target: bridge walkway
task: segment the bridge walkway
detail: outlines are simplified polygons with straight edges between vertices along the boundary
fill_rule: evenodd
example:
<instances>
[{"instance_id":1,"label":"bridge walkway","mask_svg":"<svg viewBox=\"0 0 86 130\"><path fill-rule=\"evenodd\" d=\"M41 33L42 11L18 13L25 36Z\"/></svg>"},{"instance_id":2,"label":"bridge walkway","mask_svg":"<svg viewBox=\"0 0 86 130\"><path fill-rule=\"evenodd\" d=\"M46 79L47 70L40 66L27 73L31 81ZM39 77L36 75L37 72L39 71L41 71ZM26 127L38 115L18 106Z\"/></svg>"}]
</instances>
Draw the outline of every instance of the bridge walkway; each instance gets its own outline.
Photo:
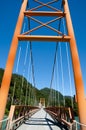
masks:
<instances>
[{"instance_id":1,"label":"bridge walkway","mask_svg":"<svg viewBox=\"0 0 86 130\"><path fill-rule=\"evenodd\" d=\"M16 129L19 130L61 130L63 126L62 126L58 123L57 123L53 120L51 116L42 109L40 109L40 110L28 119L26 120L25 121L19 128Z\"/></svg>"}]
</instances>

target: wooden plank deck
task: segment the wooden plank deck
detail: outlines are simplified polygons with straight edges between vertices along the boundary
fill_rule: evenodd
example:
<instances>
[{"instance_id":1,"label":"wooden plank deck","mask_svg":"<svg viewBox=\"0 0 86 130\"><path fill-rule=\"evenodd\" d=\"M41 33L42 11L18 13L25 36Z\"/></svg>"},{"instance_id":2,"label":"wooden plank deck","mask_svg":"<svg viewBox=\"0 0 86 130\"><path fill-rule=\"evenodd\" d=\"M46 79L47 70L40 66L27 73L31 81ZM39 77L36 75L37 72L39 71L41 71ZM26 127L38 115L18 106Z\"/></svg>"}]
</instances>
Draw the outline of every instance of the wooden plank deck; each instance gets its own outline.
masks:
<instances>
[{"instance_id":1,"label":"wooden plank deck","mask_svg":"<svg viewBox=\"0 0 86 130\"><path fill-rule=\"evenodd\" d=\"M24 123L18 128L16 129L19 130L60 130L63 129L57 126L60 124L56 124L54 120L52 119L50 115L46 113L42 108L41 110L34 114L32 117L25 121L25 123Z\"/></svg>"}]
</instances>

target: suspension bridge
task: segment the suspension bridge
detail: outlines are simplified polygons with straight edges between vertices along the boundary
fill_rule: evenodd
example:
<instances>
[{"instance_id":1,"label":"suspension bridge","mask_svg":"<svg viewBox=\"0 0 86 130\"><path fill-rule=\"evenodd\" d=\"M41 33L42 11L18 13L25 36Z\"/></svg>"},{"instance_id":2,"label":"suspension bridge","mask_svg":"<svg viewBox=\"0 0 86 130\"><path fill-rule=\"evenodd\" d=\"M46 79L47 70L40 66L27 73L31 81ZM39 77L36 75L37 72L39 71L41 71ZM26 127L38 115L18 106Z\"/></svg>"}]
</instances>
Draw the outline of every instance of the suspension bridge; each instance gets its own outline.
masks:
<instances>
[{"instance_id":1,"label":"suspension bridge","mask_svg":"<svg viewBox=\"0 0 86 130\"><path fill-rule=\"evenodd\" d=\"M64 129L65 130L86 130L86 102L83 83L82 76L76 43L69 9L67 0L52 0L45 3L40 0L33 0L34 3L36 3L36 6L30 5L30 1L26 0L23 0L22 3L18 19L14 33L9 53L5 70L4 72L0 89L0 103L0 129L3 130L16 130L14 129L20 130L25 129L25 130L29 129L58 130ZM52 43L55 45L54 48L55 49L51 76L49 93L47 103L44 97L40 97L39 101L37 98L36 89L35 68L34 61L35 57L33 54L33 41L36 45L37 42L42 42L43 44ZM18 74L19 70L19 66L21 66L20 61L21 57L24 57L23 66L23 72L22 76L18 75L20 77L14 79L12 92L11 99L9 114L5 120L4 118L10 87L14 63L16 58L17 53L17 60L15 73ZM74 115L74 102L73 97L72 82L71 73L73 73L74 80L76 93L76 101L78 105L78 110L79 122L75 120ZM71 104L69 107L66 103L66 100L64 95L65 93L65 87L69 86L66 91L70 91L70 100ZM22 44L27 48L21 55L23 49ZM65 47L64 58L62 53L62 49ZM65 66L66 75L64 78L64 72L63 67ZM60 98L60 90L62 87L62 98ZM16 99L16 94L20 91L20 95ZM67 77L68 81L65 85L65 77ZM66 63L63 63L65 56L66 58ZM35 22L36 27L33 26L33 22ZM27 74L27 80L24 79ZM19 83L18 83L17 79L20 79ZM44 29L41 32L40 29ZM30 63L27 65L27 61ZM19 86L16 85L19 84ZM28 59L29 56L29 61ZM51 61L51 56L50 59ZM58 90L58 95L57 93ZM69 85L68 84L69 81Z\"/></svg>"}]
</instances>

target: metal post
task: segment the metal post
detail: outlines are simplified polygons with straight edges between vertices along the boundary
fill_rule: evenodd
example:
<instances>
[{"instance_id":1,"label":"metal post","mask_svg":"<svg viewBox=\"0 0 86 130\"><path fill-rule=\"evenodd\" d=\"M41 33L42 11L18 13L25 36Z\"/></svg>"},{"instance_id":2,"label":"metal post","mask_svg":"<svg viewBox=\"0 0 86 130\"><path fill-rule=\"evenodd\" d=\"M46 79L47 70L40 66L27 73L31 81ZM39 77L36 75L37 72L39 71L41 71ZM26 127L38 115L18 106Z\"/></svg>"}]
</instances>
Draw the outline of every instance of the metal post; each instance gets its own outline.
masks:
<instances>
[{"instance_id":1,"label":"metal post","mask_svg":"<svg viewBox=\"0 0 86 130\"><path fill-rule=\"evenodd\" d=\"M24 12L26 9L27 4L28 0L24 0L22 4L18 20L16 26L14 34L12 41L11 46L9 53L7 62L5 71L4 72L4 73L1 86L0 93L0 120L2 120L4 116L6 106L8 95L9 90L10 86L10 84L12 73L14 62L15 58L18 45L18 35L20 34L21 30L24 17Z\"/></svg>"},{"instance_id":2,"label":"metal post","mask_svg":"<svg viewBox=\"0 0 86 130\"><path fill-rule=\"evenodd\" d=\"M78 106L79 114L80 123L86 124L86 103L85 98L84 87L83 83L81 70L80 65L78 54L76 43L76 42L73 29L72 23L69 10L68 4L67 0L63 0L64 10L64 11L66 14L66 22L68 31L68 35L71 37L70 41L70 45L72 60L74 75L75 84L76 92ZM81 130L86 130L86 128L82 127L81 126Z\"/></svg>"}]
</instances>

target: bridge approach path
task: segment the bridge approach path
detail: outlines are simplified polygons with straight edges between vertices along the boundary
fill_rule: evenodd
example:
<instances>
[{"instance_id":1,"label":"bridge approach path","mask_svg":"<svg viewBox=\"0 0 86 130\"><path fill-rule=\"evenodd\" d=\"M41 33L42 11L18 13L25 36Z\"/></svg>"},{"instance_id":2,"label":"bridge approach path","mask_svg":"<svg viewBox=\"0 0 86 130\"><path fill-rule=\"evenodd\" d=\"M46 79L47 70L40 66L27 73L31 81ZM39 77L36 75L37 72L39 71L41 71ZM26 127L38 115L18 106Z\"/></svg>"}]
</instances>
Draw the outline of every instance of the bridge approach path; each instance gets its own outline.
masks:
<instances>
[{"instance_id":1,"label":"bridge approach path","mask_svg":"<svg viewBox=\"0 0 86 130\"><path fill-rule=\"evenodd\" d=\"M58 123L57 123L53 120L51 116L42 109L41 109L31 117L29 119L25 120L25 124L24 122L19 128L16 129L19 130L61 130L63 126Z\"/></svg>"}]
</instances>

